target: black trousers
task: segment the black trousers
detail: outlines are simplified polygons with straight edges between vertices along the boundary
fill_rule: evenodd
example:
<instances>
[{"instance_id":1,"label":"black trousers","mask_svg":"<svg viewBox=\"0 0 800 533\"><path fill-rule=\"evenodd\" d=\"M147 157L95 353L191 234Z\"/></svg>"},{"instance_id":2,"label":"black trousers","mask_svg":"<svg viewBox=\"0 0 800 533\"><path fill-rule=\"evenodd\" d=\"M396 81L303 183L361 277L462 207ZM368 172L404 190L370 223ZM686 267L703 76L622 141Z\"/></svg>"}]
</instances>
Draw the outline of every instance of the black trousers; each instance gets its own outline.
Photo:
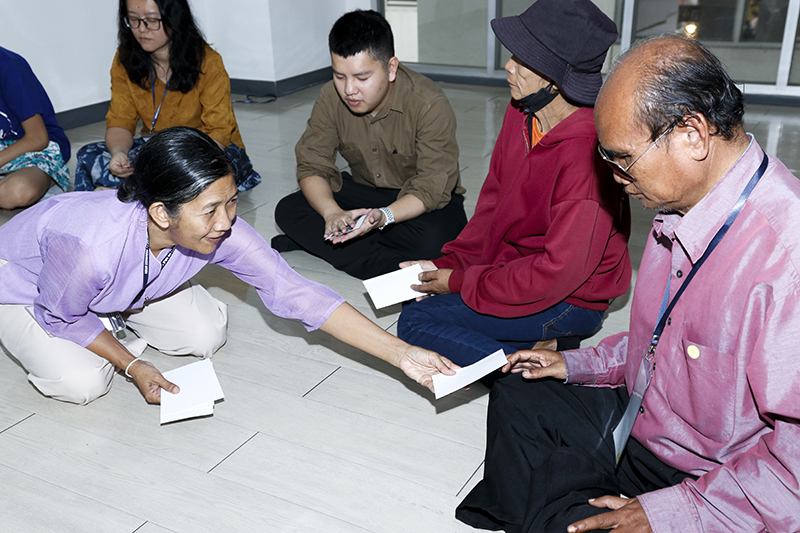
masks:
<instances>
[{"instance_id":1,"label":"black trousers","mask_svg":"<svg viewBox=\"0 0 800 533\"><path fill-rule=\"evenodd\" d=\"M552 380L528 381L517 375L510 375L497 381L491 391L488 415L487 446L483 480L470 492L456 510L457 519L478 528L518 533L566 532L568 524L610 510L591 507L586 500L606 495L624 494L631 497L679 483L690 475L666 465L634 439L629 440L619 466L615 469L612 431L627 405L628 395L625 386L616 389L573 386Z\"/></svg>"},{"instance_id":2,"label":"black trousers","mask_svg":"<svg viewBox=\"0 0 800 533\"><path fill-rule=\"evenodd\" d=\"M408 260L435 259L441 257L441 246L457 237L467 222L463 206L463 195L453 195L449 204L443 208L426 213L407 221L391 225L382 231L376 229L361 237L336 245L324 240L324 220L308 203L300 190L285 197L278 203L275 213L276 222L283 232L307 251L323 259L336 268L360 279L366 279L397 270L400 262ZM376 188L355 183L347 173L343 173L343 188L334 194L334 198L341 208L345 210L370 207L374 208L387 206L397 199L398 190Z\"/></svg>"}]
</instances>

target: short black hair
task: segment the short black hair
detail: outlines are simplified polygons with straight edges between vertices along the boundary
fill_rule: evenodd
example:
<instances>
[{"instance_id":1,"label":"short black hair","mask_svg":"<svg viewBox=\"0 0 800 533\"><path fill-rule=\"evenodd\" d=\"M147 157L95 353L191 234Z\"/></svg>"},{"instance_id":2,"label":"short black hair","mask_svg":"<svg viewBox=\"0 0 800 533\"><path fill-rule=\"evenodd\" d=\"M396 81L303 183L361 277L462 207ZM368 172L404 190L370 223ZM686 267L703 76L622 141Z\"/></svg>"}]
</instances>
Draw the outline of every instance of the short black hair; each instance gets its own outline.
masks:
<instances>
[{"instance_id":1,"label":"short black hair","mask_svg":"<svg viewBox=\"0 0 800 533\"><path fill-rule=\"evenodd\" d=\"M225 153L210 136L194 128L186 127L174 127L165 129L157 133L146 142L135 159L133 173L122 182L117 194L118 199L123 202L139 201L146 208L157 202L162 202L169 216L175 218L180 214L182 205L194 199L216 180L235 175L233 165Z\"/></svg>"},{"instance_id":2,"label":"short black hair","mask_svg":"<svg viewBox=\"0 0 800 533\"><path fill-rule=\"evenodd\" d=\"M382 15L372 10L356 10L345 14L334 23L328 37L330 52L345 58L367 51L373 60L379 61L385 65L395 55L393 36L391 27Z\"/></svg>"},{"instance_id":3,"label":"short black hair","mask_svg":"<svg viewBox=\"0 0 800 533\"><path fill-rule=\"evenodd\" d=\"M615 66L636 49L653 40L670 40L674 45L669 53L663 54L656 60L644 64L635 94L635 107L634 120L648 128L652 142L672 124L679 123L687 116L703 115L711 127L711 135L721 135L726 140L732 139L743 120L744 106L742 94L717 57L699 42L676 34L667 34L639 41L615 61Z\"/></svg>"}]
</instances>

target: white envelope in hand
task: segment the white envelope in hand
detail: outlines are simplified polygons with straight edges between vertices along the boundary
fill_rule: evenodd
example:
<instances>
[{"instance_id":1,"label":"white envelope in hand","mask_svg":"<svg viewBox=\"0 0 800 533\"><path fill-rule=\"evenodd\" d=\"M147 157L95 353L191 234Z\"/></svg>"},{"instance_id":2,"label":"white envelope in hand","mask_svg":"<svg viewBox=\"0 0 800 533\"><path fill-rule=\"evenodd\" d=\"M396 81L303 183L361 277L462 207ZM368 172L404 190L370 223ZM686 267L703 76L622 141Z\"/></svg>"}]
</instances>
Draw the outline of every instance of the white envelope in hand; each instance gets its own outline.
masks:
<instances>
[{"instance_id":1,"label":"white envelope in hand","mask_svg":"<svg viewBox=\"0 0 800 533\"><path fill-rule=\"evenodd\" d=\"M161 407L160 420L161 424L189 418L213 414L215 401L223 399L224 395L214 370L210 359L206 359L163 373L166 379L180 387L180 391L177 395L161 390Z\"/></svg>"},{"instance_id":2,"label":"white envelope in hand","mask_svg":"<svg viewBox=\"0 0 800 533\"><path fill-rule=\"evenodd\" d=\"M468 366L456 370L456 374L451 376L441 374L437 374L432 377L436 399L440 398L473 383L493 371L503 366L508 362L504 351L501 349L496 352Z\"/></svg>"},{"instance_id":3,"label":"white envelope in hand","mask_svg":"<svg viewBox=\"0 0 800 533\"><path fill-rule=\"evenodd\" d=\"M412 284L416 285L420 284L418 277L422 271L422 267L418 263L408 267L363 281L364 286L368 292L376 309L380 309L393 304L411 300L425 295L410 288Z\"/></svg>"}]
</instances>

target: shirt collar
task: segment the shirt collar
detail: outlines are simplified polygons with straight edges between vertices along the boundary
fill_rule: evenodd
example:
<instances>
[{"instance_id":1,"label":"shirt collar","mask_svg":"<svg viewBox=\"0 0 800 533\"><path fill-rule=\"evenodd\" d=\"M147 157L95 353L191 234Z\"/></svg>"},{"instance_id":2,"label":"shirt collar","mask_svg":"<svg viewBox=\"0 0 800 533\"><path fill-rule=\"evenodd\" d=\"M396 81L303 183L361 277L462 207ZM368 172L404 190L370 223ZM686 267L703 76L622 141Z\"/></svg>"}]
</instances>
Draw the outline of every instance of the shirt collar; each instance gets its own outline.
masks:
<instances>
[{"instance_id":1,"label":"shirt collar","mask_svg":"<svg viewBox=\"0 0 800 533\"><path fill-rule=\"evenodd\" d=\"M684 216L674 214L657 216L653 228L659 233L666 234L673 233L689 257L693 264L701 258L714 236L721 227L750 179L761 163L763 151L752 135L748 134L750 142L747 148L736 162L712 189Z\"/></svg>"}]
</instances>

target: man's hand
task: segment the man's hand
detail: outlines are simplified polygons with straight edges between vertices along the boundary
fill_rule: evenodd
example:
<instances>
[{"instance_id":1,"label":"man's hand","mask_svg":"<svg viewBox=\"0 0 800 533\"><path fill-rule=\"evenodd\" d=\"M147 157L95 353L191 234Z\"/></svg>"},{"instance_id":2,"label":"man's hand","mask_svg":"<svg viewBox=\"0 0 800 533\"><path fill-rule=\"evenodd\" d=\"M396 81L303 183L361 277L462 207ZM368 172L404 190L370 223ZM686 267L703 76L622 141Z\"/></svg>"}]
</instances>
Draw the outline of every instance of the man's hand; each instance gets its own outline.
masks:
<instances>
[{"instance_id":1,"label":"man's hand","mask_svg":"<svg viewBox=\"0 0 800 533\"><path fill-rule=\"evenodd\" d=\"M122 178L126 178L132 174L134 169L131 165L127 153L117 152L111 156L109 164L109 171L115 176Z\"/></svg>"},{"instance_id":2,"label":"man's hand","mask_svg":"<svg viewBox=\"0 0 800 533\"><path fill-rule=\"evenodd\" d=\"M438 269L432 261L425 260L421 261L406 261L399 264L400 268L406 268L415 264L419 264L423 271L418 278L424 283L410 286L415 291L424 293L426 294L415 299L419 301L428 296L438 294L448 294L451 292L449 288L449 279L453 269Z\"/></svg>"},{"instance_id":3,"label":"man's hand","mask_svg":"<svg viewBox=\"0 0 800 533\"><path fill-rule=\"evenodd\" d=\"M372 208L361 208L346 212L354 222L347 225L344 232L338 235L327 233L326 238L335 244L344 242L368 233L377 228L380 228L385 222L386 217L383 212L378 209ZM358 229L350 229L355 227L355 221L363 215L365 217Z\"/></svg>"},{"instance_id":4,"label":"man's hand","mask_svg":"<svg viewBox=\"0 0 800 533\"><path fill-rule=\"evenodd\" d=\"M566 379L566 366L560 352L546 349L536 349L532 350L522 350L508 356L508 363L500 369L504 372L522 373L523 377L529 379L538 379L548 377L564 380Z\"/></svg>"},{"instance_id":5,"label":"man's hand","mask_svg":"<svg viewBox=\"0 0 800 533\"><path fill-rule=\"evenodd\" d=\"M337 209L324 215L325 227L323 238L330 241L334 244L341 243L372 230L375 226L369 224L369 215L373 210L370 208L361 208L348 211ZM355 221L362 215L368 215L358 230L351 230L355 225Z\"/></svg>"},{"instance_id":6,"label":"man's hand","mask_svg":"<svg viewBox=\"0 0 800 533\"><path fill-rule=\"evenodd\" d=\"M605 496L588 500L593 507L613 509L613 511L593 516L570 525L567 529L568 533L579 533L601 529L613 529L614 533L653 533L648 520L641 505L637 499L626 499L613 496Z\"/></svg>"},{"instance_id":7,"label":"man's hand","mask_svg":"<svg viewBox=\"0 0 800 533\"><path fill-rule=\"evenodd\" d=\"M447 375L455 375L455 369L460 368L446 358L441 356L436 353L413 345L409 345L399 362L399 368L409 377L434 392L432 376L441 373Z\"/></svg>"},{"instance_id":8,"label":"man's hand","mask_svg":"<svg viewBox=\"0 0 800 533\"><path fill-rule=\"evenodd\" d=\"M180 390L178 386L165 379L152 363L140 359L130 366L128 372L133 379L148 403L159 404L160 402L162 388L173 394L177 394Z\"/></svg>"}]
</instances>

